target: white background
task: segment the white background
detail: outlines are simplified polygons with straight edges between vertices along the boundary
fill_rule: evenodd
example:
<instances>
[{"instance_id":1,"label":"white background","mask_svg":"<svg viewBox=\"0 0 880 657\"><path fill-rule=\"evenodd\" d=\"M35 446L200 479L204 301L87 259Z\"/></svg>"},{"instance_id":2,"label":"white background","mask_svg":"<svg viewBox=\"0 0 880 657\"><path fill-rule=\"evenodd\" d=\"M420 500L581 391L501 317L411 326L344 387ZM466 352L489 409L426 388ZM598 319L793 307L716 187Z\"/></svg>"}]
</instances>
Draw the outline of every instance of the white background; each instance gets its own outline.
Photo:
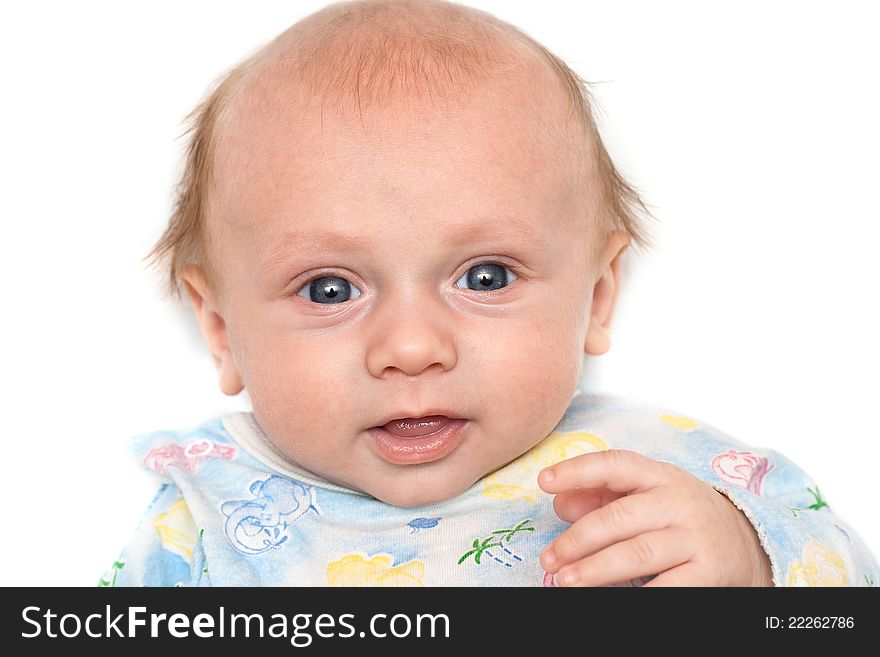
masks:
<instances>
[{"instance_id":1,"label":"white background","mask_svg":"<svg viewBox=\"0 0 880 657\"><path fill-rule=\"evenodd\" d=\"M590 361L584 387L645 400L696 417L748 443L777 448L817 479L828 502L880 554L878 511L880 325L877 191L880 172L877 12L875 3L745 2L509 2L470 2L524 29L596 84L603 133L612 155L656 211L656 249L632 258L615 322L612 353ZM0 327L4 445L2 492L8 509L24 505L4 521L0 583L8 585L94 585L129 538L156 486L127 452L131 434L166 428L186 428L222 411L243 409L246 400L224 398L217 389L212 364L185 312L160 296L157 279L141 262L167 220L181 153L181 121L216 76L323 2L153 2L7 2L0 11L0 147L3 309Z\"/></svg>"}]
</instances>

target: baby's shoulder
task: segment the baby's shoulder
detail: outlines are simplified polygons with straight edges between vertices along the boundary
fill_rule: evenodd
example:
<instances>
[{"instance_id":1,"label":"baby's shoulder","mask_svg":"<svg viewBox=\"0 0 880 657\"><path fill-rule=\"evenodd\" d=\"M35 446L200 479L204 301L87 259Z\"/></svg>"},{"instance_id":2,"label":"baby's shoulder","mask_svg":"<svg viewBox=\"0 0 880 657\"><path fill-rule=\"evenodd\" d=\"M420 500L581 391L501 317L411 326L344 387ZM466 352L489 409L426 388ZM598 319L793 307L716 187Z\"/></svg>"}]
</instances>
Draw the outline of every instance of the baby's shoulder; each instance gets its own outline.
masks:
<instances>
[{"instance_id":1,"label":"baby's shoulder","mask_svg":"<svg viewBox=\"0 0 880 657\"><path fill-rule=\"evenodd\" d=\"M232 460L240 449L225 427L221 417L216 417L194 426L181 430L163 430L140 434L134 437L133 447L136 458L146 467L162 475L166 474L167 468L173 466L193 473L201 462L210 459Z\"/></svg>"},{"instance_id":2,"label":"baby's shoulder","mask_svg":"<svg viewBox=\"0 0 880 657\"><path fill-rule=\"evenodd\" d=\"M638 451L661 459L684 452L711 452L747 448L744 443L721 430L692 415L654 403L605 394L589 394L583 393L574 398L556 429L557 433L586 432L601 440L605 447Z\"/></svg>"}]
</instances>

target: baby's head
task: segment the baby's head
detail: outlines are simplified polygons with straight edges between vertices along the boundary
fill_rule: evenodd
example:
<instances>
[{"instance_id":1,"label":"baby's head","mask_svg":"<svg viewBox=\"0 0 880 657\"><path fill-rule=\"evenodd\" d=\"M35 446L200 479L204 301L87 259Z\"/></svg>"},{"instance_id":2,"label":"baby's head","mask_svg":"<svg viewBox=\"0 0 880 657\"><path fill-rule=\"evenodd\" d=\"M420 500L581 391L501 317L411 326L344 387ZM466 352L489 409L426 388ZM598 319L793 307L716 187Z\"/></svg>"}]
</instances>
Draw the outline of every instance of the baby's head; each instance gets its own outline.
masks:
<instances>
[{"instance_id":1,"label":"baby's head","mask_svg":"<svg viewBox=\"0 0 880 657\"><path fill-rule=\"evenodd\" d=\"M608 331L620 283L620 256L629 243L645 244L638 197L614 169L597 135L582 82L558 59L516 29L482 12L436 0L337 3L299 22L231 72L194 113L189 155L174 216L152 255L168 263L171 284L186 289L227 395L247 390L257 421L276 448L293 462L329 480L396 505L409 506L450 498L539 443L559 422L577 386L584 354L603 354L610 346ZM382 430L405 418L422 418L422 437L404 437Z\"/></svg>"}]
</instances>

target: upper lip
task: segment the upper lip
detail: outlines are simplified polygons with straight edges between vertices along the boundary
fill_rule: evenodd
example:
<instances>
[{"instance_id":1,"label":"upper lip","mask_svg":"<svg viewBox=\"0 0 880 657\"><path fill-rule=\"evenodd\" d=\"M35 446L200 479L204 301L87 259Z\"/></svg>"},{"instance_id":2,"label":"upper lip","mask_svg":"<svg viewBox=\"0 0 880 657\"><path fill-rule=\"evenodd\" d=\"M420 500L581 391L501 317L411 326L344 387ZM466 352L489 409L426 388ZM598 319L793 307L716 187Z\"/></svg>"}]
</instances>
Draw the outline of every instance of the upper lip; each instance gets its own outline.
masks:
<instances>
[{"instance_id":1,"label":"upper lip","mask_svg":"<svg viewBox=\"0 0 880 657\"><path fill-rule=\"evenodd\" d=\"M396 412L388 415L373 426L382 427L392 421L406 419L410 418L415 419L433 416L445 416L452 420L463 419L457 416L454 412L444 409L433 408L425 410L411 412L407 411Z\"/></svg>"}]
</instances>

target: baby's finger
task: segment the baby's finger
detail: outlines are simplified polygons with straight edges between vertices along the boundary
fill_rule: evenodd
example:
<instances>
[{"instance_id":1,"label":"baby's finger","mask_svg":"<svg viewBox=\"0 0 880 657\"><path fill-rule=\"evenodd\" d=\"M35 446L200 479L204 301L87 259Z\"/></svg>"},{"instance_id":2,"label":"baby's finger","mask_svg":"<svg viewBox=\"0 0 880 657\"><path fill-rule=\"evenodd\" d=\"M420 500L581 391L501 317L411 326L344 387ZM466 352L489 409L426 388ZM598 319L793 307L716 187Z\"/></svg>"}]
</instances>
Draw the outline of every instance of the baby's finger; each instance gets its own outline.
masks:
<instances>
[{"instance_id":1,"label":"baby's finger","mask_svg":"<svg viewBox=\"0 0 880 657\"><path fill-rule=\"evenodd\" d=\"M604 548L636 536L668 527L673 519L674 510L671 504L666 503L655 493L648 492L619 498L606 505L596 509L579 519L564 531L543 550L540 558L541 564L547 572L554 572L568 564L593 554Z\"/></svg>"},{"instance_id":2,"label":"baby's finger","mask_svg":"<svg viewBox=\"0 0 880 657\"><path fill-rule=\"evenodd\" d=\"M618 499L622 494L613 492L603 489L581 489L563 492L555 495L553 502L554 511L559 518L572 524L589 513Z\"/></svg>"},{"instance_id":3,"label":"baby's finger","mask_svg":"<svg viewBox=\"0 0 880 657\"><path fill-rule=\"evenodd\" d=\"M643 585L645 587L673 587L696 586L720 586L720 582L717 577L713 577L708 573L704 567L692 561L689 561L667 570Z\"/></svg>"},{"instance_id":4,"label":"baby's finger","mask_svg":"<svg viewBox=\"0 0 880 657\"><path fill-rule=\"evenodd\" d=\"M605 586L625 582L634 578L652 575L666 571L686 562L692 557L692 552L687 543L685 531L677 528L669 528L658 531L646 533L608 547L595 554L568 565L561 569L554 579L558 586Z\"/></svg>"},{"instance_id":5,"label":"baby's finger","mask_svg":"<svg viewBox=\"0 0 880 657\"><path fill-rule=\"evenodd\" d=\"M611 491L619 493L640 492L654 487L663 481L667 472L664 464L632 451L612 449L586 454L562 461L541 471L538 478L539 485L545 492L556 493L579 488L606 488Z\"/></svg>"}]
</instances>

